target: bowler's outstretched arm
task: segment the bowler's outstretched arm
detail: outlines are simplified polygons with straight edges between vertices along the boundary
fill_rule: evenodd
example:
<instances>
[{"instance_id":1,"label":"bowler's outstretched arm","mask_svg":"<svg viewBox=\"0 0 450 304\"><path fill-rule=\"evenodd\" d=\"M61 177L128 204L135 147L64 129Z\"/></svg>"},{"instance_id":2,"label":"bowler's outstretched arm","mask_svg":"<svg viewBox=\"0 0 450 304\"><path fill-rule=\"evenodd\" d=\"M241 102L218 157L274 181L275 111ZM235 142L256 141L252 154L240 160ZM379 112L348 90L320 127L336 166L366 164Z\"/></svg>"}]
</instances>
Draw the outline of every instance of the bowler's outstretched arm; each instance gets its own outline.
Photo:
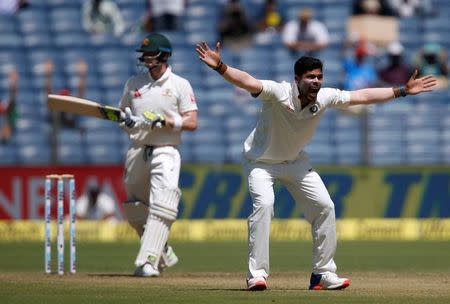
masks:
<instances>
[{"instance_id":1,"label":"bowler's outstretched arm","mask_svg":"<svg viewBox=\"0 0 450 304\"><path fill-rule=\"evenodd\" d=\"M353 91L350 92L350 105L359 105L379 103L387 101L395 98L402 97L409 95L416 95L424 92L428 92L432 91L437 82L436 78L431 75L428 75L420 78L416 78L417 74L417 69L408 81L404 87L384 88L369 88Z\"/></svg>"}]
</instances>

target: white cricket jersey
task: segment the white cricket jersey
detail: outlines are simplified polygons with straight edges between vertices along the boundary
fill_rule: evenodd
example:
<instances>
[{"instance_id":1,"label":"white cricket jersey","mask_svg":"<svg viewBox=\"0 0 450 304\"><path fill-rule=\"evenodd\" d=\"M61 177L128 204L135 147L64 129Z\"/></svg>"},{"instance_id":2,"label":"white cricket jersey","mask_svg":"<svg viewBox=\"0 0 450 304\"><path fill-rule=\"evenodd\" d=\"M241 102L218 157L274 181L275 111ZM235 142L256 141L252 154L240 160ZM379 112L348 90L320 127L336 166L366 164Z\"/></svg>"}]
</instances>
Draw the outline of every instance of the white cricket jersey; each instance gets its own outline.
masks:
<instances>
[{"instance_id":1,"label":"white cricket jersey","mask_svg":"<svg viewBox=\"0 0 450 304\"><path fill-rule=\"evenodd\" d=\"M321 88L317 95L317 101L308 105L302 110L301 103L298 97L299 93L295 82L291 84L287 82L278 83L274 81L262 80L263 88L262 92L258 96L263 102L262 110L256 126L244 143L244 157L253 161L259 161L269 163L277 163L296 160L299 155L312 138L322 115L327 107L345 108L349 105L350 99L350 92L331 88Z\"/></svg>"},{"instance_id":2,"label":"white cricket jersey","mask_svg":"<svg viewBox=\"0 0 450 304\"><path fill-rule=\"evenodd\" d=\"M146 111L151 111L157 113L168 115L172 112L181 114L191 111L196 111L197 109L194 93L189 81L173 73L169 66L163 76L155 81L149 73L142 74L131 77L125 85L123 95L119 104L120 108L130 107L134 115L140 116ZM154 128L153 130L143 131L132 139L139 144L161 146L170 145L179 145L181 141L181 130L177 131L167 127L160 128L162 129Z\"/></svg>"}]
</instances>

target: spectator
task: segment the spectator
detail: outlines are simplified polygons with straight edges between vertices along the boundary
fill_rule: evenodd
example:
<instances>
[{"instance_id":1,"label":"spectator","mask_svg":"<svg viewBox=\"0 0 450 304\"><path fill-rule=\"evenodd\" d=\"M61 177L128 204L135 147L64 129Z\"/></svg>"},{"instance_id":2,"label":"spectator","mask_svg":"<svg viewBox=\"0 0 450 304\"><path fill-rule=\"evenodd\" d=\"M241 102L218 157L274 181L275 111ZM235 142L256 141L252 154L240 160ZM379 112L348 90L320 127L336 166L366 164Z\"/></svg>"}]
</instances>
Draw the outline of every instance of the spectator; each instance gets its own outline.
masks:
<instances>
[{"instance_id":1,"label":"spectator","mask_svg":"<svg viewBox=\"0 0 450 304\"><path fill-rule=\"evenodd\" d=\"M261 12L257 18L257 22L256 27L257 33L255 39L256 43L261 44L265 44L269 43L280 33L285 22L285 18L278 9L276 0L266 0L263 8Z\"/></svg>"},{"instance_id":2,"label":"spectator","mask_svg":"<svg viewBox=\"0 0 450 304\"><path fill-rule=\"evenodd\" d=\"M114 199L104 192L101 192L99 186L96 184L90 184L86 192L76 200L76 215L78 219L93 220L103 220L116 221L117 219L115 213L115 203Z\"/></svg>"},{"instance_id":3,"label":"spectator","mask_svg":"<svg viewBox=\"0 0 450 304\"><path fill-rule=\"evenodd\" d=\"M308 8L300 11L298 15L298 19L290 21L286 24L282 34L282 39L285 46L290 50L294 52L299 52L310 55L327 47L330 39L328 31L326 27L322 22L313 19L313 10Z\"/></svg>"},{"instance_id":4,"label":"spectator","mask_svg":"<svg viewBox=\"0 0 450 304\"><path fill-rule=\"evenodd\" d=\"M86 80L88 68L87 64L84 60L80 60L75 67L75 72L78 77L78 88L77 97L84 98L86 85ZM60 127L69 128L77 128L77 116L69 113L61 112L57 117L55 114L53 123L55 124L56 129ZM47 94L53 94L53 84L52 80L54 72L54 66L53 61L49 60L45 62L43 67L45 78L45 85ZM66 88L61 88L57 94L62 95L71 95L70 89Z\"/></svg>"},{"instance_id":5,"label":"spectator","mask_svg":"<svg viewBox=\"0 0 450 304\"><path fill-rule=\"evenodd\" d=\"M353 8L352 15L363 15L367 14L371 15L388 16L395 16L395 13L386 1L387 0L353 0Z\"/></svg>"},{"instance_id":6,"label":"spectator","mask_svg":"<svg viewBox=\"0 0 450 304\"><path fill-rule=\"evenodd\" d=\"M398 40L399 30L398 20L386 1L380 0L362 0L353 2L353 16L350 16L347 21L347 36L351 39L364 39L369 42L383 48L391 42Z\"/></svg>"},{"instance_id":7,"label":"spectator","mask_svg":"<svg viewBox=\"0 0 450 304\"><path fill-rule=\"evenodd\" d=\"M21 10L26 8L29 7L29 2L26 0L4 0L0 1L0 15L13 15L17 13Z\"/></svg>"},{"instance_id":8,"label":"spectator","mask_svg":"<svg viewBox=\"0 0 450 304\"><path fill-rule=\"evenodd\" d=\"M420 50L418 52L414 60L414 66L418 69L419 75L423 75L430 74L435 76L438 80L438 89L444 89L448 87L448 78L449 72L447 63L448 57L447 53L442 46L436 43L428 43Z\"/></svg>"},{"instance_id":9,"label":"spectator","mask_svg":"<svg viewBox=\"0 0 450 304\"><path fill-rule=\"evenodd\" d=\"M125 24L122 17L119 7L113 2L109 0L89 0L84 2L82 8L82 24L85 31L95 34L105 34L110 33L116 36L121 36L125 29Z\"/></svg>"},{"instance_id":10,"label":"spectator","mask_svg":"<svg viewBox=\"0 0 450 304\"><path fill-rule=\"evenodd\" d=\"M142 25L144 30L148 32L157 31L176 31L181 29L181 19L186 6L185 0L173 0L169 1L165 0L147 0L146 3L147 8L147 12Z\"/></svg>"},{"instance_id":11,"label":"spectator","mask_svg":"<svg viewBox=\"0 0 450 304\"><path fill-rule=\"evenodd\" d=\"M6 101L0 101L0 136L1 144L6 144L10 139L14 130L17 117L16 103L18 76L17 70L14 67L9 73L9 99Z\"/></svg>"},{"instance_id":12,"label":"spectator","mask_svg":"<svg viewBox=\"0 0 450 304\"><path fill-rule=\"evenodd\" d=\"M436 14L436 12L433 8L430 0L388 0L391 7L399 17L411 17L415 15L424 16L431 16Z\"/></svg>"},{"instance_id":13,"label":"spectator","mask_svg":"<svg viewBox=\"0 0 450 304\"><path fill-rule=\"evenodd\" d=\"M388 45L387 49L388 65L382 69L378 72L378 76L380 81L380 85L386 86L391 85L395 86L403 84L407 82L414 69L409 65L403 62L403 54L404 48L400 43L396 41Z\"/></svg>"},{"instance_id":14,"label":"spectator","mask_svg":"<svg viewBox=\"0 0 450 304\"><path fill-rule=\"evenodd\" d=\"M244 7L241 4L239 0L229 0L223 8L220 14L221 18L219 22L219 39L222 43L224 47L237 51L249 46L251 43L253 31L252 27L246 15Z\"/></svg>"},{"instance_id":15,"label":"spectator","mask_svg":"<svg viewBox=\"0 0 450 304\"><path fill-rule=\"evenodd\" d=\"M448 56L444 49L438 44L434 43L428 43L420 50L416 56L415 61L415 66L419 71L419 75L431 74L437 76L448 76L448 69L447 62Z\"/></svg>"},{"instance_id":16,"label":"spectator","mask_svg":"<svg viewBox=\"0 0 450 304\"><path fill-rule=\"evenodd\" d=\"M344 82L344 90L357 90L365 88L374 87L377 83L377 74L374 65L368 61L368 56L371 55L370 49L367 43L363 40L358 42L356 46L353 50L353 56L346 54L344 60L344 71L346 75ZM348 45L344 45L344 48L348 48Z\"/></svg>"}]
</instances>

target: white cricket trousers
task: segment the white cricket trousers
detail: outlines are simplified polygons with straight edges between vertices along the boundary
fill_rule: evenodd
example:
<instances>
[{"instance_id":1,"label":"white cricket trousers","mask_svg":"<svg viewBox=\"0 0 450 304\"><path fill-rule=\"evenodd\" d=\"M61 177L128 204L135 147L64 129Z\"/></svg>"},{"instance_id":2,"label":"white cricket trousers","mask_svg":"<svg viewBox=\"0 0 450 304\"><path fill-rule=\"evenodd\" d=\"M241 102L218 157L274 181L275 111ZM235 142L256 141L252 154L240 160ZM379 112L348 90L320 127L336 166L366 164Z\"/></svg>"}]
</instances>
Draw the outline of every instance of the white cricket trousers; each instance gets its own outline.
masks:
<instances>
[{"instance_id":1,"label":"white cricket trousers","mask_svg":"<svg viewBox=\"0 0 450 304\"><path fill-rule=\"evenodd\" d=\"M175 147L169 146L156 147L151 151L142 146L132 146L128 151L125 166L125 175L124 180L127 196L127 200L144 202L148 206L150 202L150 197L155 194L152 192L157 189L164 188L174 189L178 187L180 169L181 163L179 150Z\"/></svg>"},{"instance_id":2,"label":"white cricket trousers","mask_svg":"<svg viewBox=\"0 0 450 304\"><path fill-rule=\"evenodd\" d=\"M269 164L244 160L244 169L248 179L248 187L253 203L253 211L248 220L248 239L249 253L247 278L262 277L269 277L269 241L271 220L274 214L274 204L275 200L273 186L276 180L282 183L290 193L312 227L313 254L312 259L312 271L317 274L328 271L336 273L336 266L333 259L336 249L336 230L334 204L321 178L312 168L306 156L302 156L295 161L276 164Z\"/></svg>"}]
</instances>

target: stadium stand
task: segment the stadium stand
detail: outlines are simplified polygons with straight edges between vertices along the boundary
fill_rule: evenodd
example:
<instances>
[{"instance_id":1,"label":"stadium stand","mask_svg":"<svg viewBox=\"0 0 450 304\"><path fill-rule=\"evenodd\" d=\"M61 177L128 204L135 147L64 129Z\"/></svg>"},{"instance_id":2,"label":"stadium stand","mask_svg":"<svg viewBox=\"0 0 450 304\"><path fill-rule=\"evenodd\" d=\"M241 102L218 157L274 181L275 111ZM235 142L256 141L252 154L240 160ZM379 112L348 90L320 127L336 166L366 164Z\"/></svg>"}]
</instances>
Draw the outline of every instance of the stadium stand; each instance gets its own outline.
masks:
<instances>
[{"instance_id":1,"label":"stadium stand","mask_svg":"<svg viewBox=\"0 0 450 304\"><path fill-rule=\"evenodd\" d=\"M122 37L94 36L83 31L80 19L82 0L44 0L33 2L30 7L14 16L0 16L0 99L7 95L6 73L10 64L17 66L20 76L18 99L19 118L13 141L0 146L0 165L28 165L51 164L50 115L45 106L44 79L38 65L50 58L55 64L54 87L76 89L76 80L73 75L74 63L83 58L89 66L86 93L86 98L117 106L126 79L135 72L136 55L134 49L145 33L139 32L139 23L144 12L144 1L117 0L127 26L127 31ZM367 135L362 118L331 110L326 113L312 142L306 149L311 155L312 161L317 164L361 165L367 160L369 165L430 164L450 163L450 95L447 90L419 97L408 97L400 101L370 108L367 114ZM176 72L191 81L199 107L199 129L194 134L183 134L182 156L185 162L206 163L239 163L243 141L252 130L260 105L247 95L243 96L217 75L198 62L193 46L200 41L215 43L220 1L188 0L182 31L165 33L172 41L174 48L171 64ZM125 156L127 139L122 130L115 124L94 119L80 118L80 130L61 130L58 136L57 156L59 164L121 164ZM325 86L340 87L342 78L341 45L346 35L346 20L351 14L351 0L280 0L279 5L289 20L295 16L300 8L311 7L316 11L316 17L328 27L332 40L330 46L319 54L324 61ZM256 45L239 53L233 53L223 50L223 61L246 70L259 78L292 81L294 57L276 40L271 44L262 46ZM399 20L400 41L405 47L406 57L410 59L425 42L438 42L446 48L450 48L450 24L446 18L450 13L450 1L433 0L440 9L437 17L412 17ZM264 0L242 0L250 17L254 17ZM368 159L364 154L367 149Z\"/></svg>"}]
</instances>

